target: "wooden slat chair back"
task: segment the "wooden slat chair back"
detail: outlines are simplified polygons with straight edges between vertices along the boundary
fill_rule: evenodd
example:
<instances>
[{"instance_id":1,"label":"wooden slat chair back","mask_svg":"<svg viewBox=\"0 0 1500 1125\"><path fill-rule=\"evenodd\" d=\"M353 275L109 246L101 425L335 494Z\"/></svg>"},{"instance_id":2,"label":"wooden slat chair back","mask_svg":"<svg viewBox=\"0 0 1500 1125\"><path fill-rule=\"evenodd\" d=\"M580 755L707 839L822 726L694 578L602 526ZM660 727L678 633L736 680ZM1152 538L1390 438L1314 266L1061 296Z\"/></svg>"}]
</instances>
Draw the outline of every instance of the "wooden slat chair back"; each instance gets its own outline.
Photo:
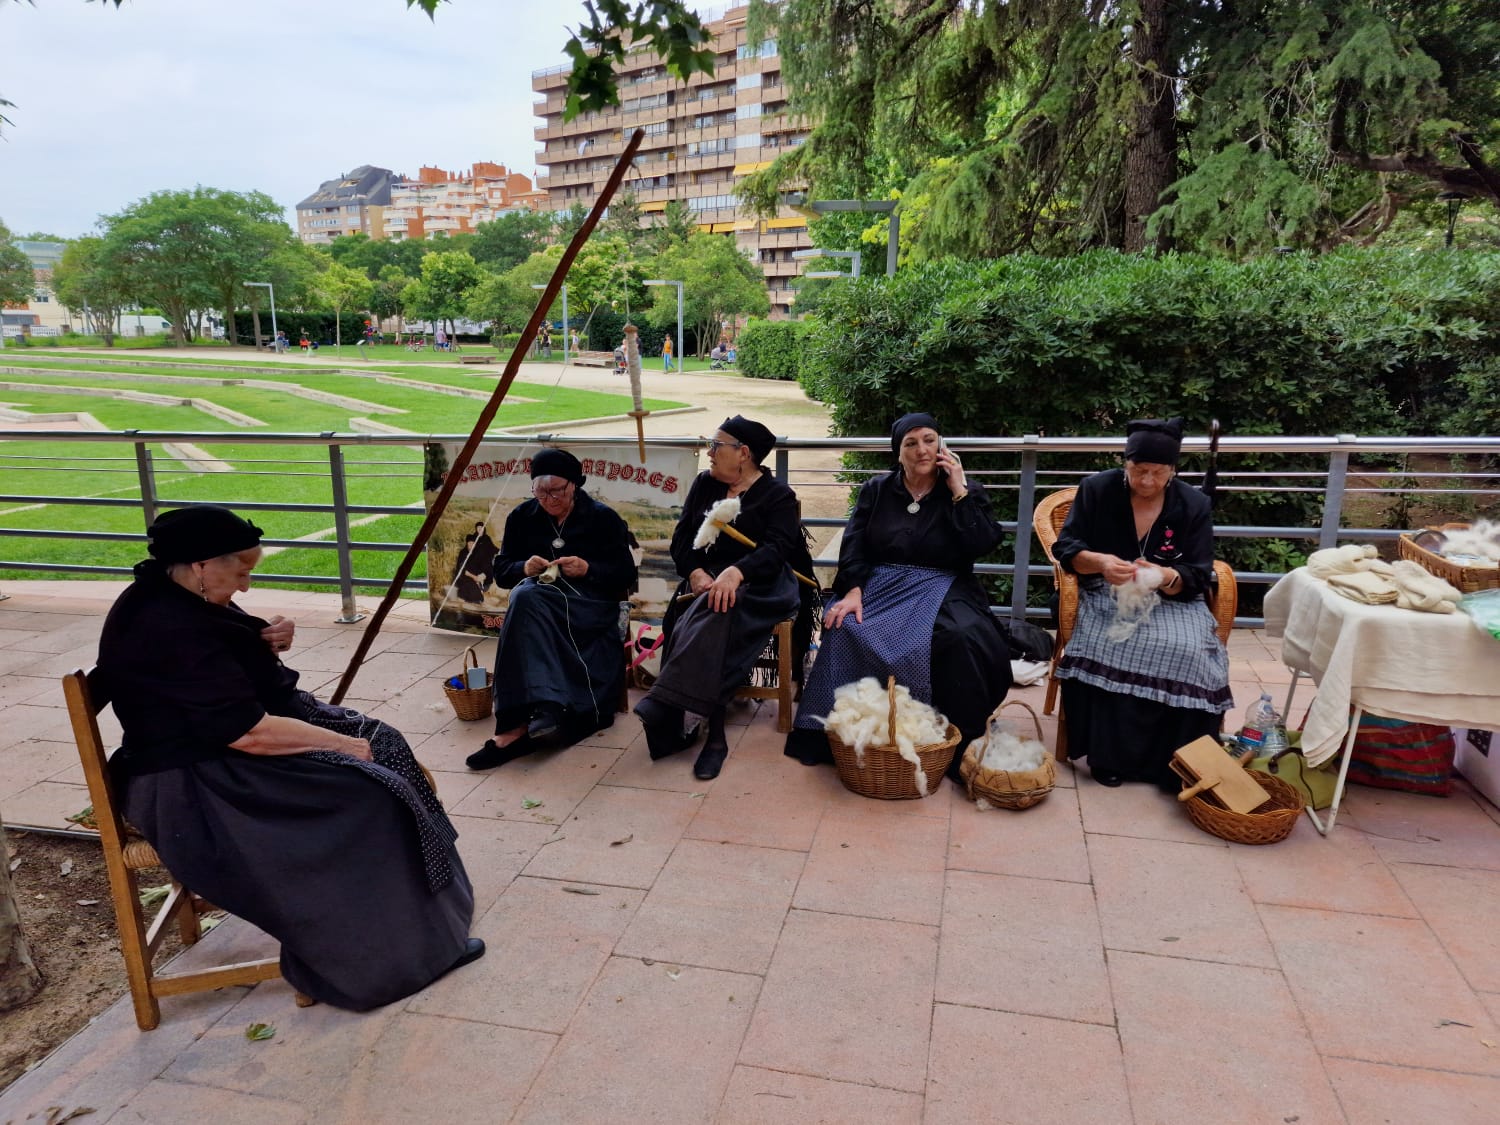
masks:
<instances>
[{"instance_id":1,"label":"wooden slat chair back","mask_svg":"<svg viewBox=\"0 0 1500 1125\"><path fill-rule=\"evenodd\" d=\"M1056 672L1076 622L1079 603L1079 585L1077 577L1059 564L1053 553L1053 547L1066 520L1077 491L1075 486L1051 493L1035 506L1033 517L1033 529L1053 567L1054 586L1058 597L1058 629L1044 703L1044 713L1051 715L1056 708L1059 690ZM1214 562L1215 589L1210 607L1216 622L1216 634L1222 643L1227 645L1237 611L1237 581L1229 564L1217 558ZM1055 752L1058 761L1067 758L1066 717L1060 714Z\"/></svg>"},{"instance_id":2,"label":"wooden slat chair back","mask_svg":"<svg viewBox=\"0 0 1500 1125\"><path fill-rule=\"evenodd\" d=\"M96 670L76 669L63 677L64 693L101 840L124 961L137 1023L141 1030L151 1030L160 1024L160 998L280 978L279 959L270 958L185 972L157 973L151 963L171 923L175 923L183 944L196 944L203 932L197 914L204 904L172 876L167 898L148 925L140 899L139 870L163 866L152 845L127 825L119 810L107 768L107 756L96 716L110 702ZM313 1002L298 995L299 1007Z\"/></svg>"}]
</instances>

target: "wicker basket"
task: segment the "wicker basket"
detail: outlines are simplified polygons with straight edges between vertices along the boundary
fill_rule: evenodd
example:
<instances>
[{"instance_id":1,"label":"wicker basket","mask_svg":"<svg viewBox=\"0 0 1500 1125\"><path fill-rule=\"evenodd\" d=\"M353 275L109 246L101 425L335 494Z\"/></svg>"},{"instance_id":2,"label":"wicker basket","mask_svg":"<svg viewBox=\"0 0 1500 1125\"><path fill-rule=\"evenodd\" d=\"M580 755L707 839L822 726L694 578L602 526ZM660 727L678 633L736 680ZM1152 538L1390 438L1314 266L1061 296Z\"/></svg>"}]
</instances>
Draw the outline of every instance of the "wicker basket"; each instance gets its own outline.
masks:
<instances>
[{"instance_id":1,"label":"wicker basket","mask_svg":"<svg viewBox=\"0 0 1500 1125\"><path fill-rule=\"evenodd\" d=\"M986 747L983 741L976 739L965 751L960 766L960 773L971 799L983 799L992 805L1017 810L1031 807L1041 802L1054 789L1056 772L1052 756L1044 753L1042 765L1031 771L1010 771L987 769L980 764ZM990 723L998 718L1006 707L1014 706L1022 708L1032 717L1038 743L1043 742L1042 728L1035 710L1023 701L1014 700L1002 703L991 716Z\"/></svg>"},{"instance_id":2,"label":"wicker basket","mask_svg":"<svg viewBox=\"0 0 1500 1125\"><path fill-rule=\"evenodd\" d=\"M1398 553L1401 558L1416 562L1429 572L1447 581L1461 592L1466 594L1489 588L1500 588L1500 566L1462 566L1420 546L1407 534L1401 534L1398 544ZM1427 529L1441 532L1465 530L1470 526L1465 523L1450 523Z\"/></svg>"},{"instance_id":3,"label":"wicker basket","mask_svg":"<svg viewBox=\"0 0 1500 1125\"><path fill-rule=\"evenodd\" d=\"M443 689L458 718L465 721L476 721L492 714L492 694L489 686L481 688L454 688L446 679L443 683ZM475 651L476 645L465 650L461 670L457 679L467 684L467 673L471 667L480 667Z\"/></svg>"},{"instance_id":4,"label":"wicker basket","mask_svg":"<svg viewBox=\"0 0 1500 1125\"><path fill-rule=\"evenodd\" d=\"M1249 775L1265 789L1272 800L1251 813L1238 813L1212 805L1197 794L1185 802L1188 815L1200 829L1234 843L1258 845L1278 842L1290 835L1301 815L1305 803L1302 796L1289 784L1276 777L1258 772Z\"/></svg>"},{"instance_id":5,"label":"wicker basket","mask_svg":"<svg viewBox=\"0 0 1500 1125\"><path fill-rule=\"evenodd\" d=\"M890 744L865 748L862 768L855 749L845 744L830 730L828 736L838 776L847 789L863 796L878 799L914 799L923 796L917 789L914 766L894 748L896 720L896 685L894 676L888 679ZM915 749L927 781L927 796L936 793L961 735L950 722L943 742L918 745Z\"/></svg>"}]
</instances>

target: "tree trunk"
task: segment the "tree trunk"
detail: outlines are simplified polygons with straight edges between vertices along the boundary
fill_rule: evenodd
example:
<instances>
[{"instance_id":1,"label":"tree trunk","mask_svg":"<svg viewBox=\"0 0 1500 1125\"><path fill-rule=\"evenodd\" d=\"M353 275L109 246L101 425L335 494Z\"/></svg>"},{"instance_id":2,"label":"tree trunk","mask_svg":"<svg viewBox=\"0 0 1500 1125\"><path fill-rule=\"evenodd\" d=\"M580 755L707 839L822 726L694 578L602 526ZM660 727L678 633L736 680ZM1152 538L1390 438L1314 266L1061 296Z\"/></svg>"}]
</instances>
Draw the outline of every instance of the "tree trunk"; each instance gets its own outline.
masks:
<instances>
[{"instance_id":1,"label":"tree trunk","mask_svg":"<svg viewBox=\"0 0 1500 1125\"><path fill-rule=\"evenodd\" d=\"M0 846L0 1011L6 1011L28 1000L38 992L44 983L44 978L33 961L23 932L10 878L8 850ZM3 819L0 819L0 841L4 840Z\"/></svg>"},{"instance_id":2,"label":"tree trunk","mask_svg":"<svg viewBox=\"0 0 1500 1125\"><path fill-rule=\"evenodd\" d=\"M258 309L257 305L251 307L254 344L255 348L258 352L262 346L262 335Z\"/></svg>"},{"instance_id":3,"label":"tree trunk","mask_svg":"<svg viewBox=\"0 0 1500 1125\"><path fill-rule=\"evenodd\" d=\"M1124 248L1129 253L1147 249L1146 224L1151 214L1159 207L1162 195L1175 179L1176 161L1174 89L1166 75L1169 69L1166 9L1168 0L1140 0L1138 20L1132 31L1128 64L1133 66L1141 89L1125 153L1125 211ZM1169 240L1159 233L1153 246L1159 250L1169 249Z\"/></svg>"},{"instance_id":4,"label":"tree trunk","mask_svg":"<svg viewBox=\"0 0 1500 1125\"><path fill-rule=\"evenodd\" d=\"M336 350L341 350L341 311L336 305L335 310Z\"/></svg>"}]
</instances>

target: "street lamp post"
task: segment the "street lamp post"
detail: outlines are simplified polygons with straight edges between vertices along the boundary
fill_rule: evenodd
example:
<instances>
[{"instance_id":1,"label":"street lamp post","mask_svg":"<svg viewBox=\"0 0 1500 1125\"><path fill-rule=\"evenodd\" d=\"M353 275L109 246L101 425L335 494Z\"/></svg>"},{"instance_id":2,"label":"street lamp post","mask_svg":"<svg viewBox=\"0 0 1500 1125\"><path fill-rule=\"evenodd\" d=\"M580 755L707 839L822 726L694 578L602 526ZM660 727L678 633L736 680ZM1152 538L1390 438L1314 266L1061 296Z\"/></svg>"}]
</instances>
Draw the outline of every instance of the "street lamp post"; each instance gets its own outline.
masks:
<instances>
[{"instance_id":1,"label":"street lamp post","mask_svg":"<svg viewBox=\"0 0 1500 1125\"><path fill-rule=\"evenodd\" d=\"M802 276L809 279L832 278L841 278L858 279L861 275L861 265L862 255L860 251L839 251L819 249L818 248L793 251L791 257L796 260L805 260L825 257L832 258L843 258L851 260L851 270L847 275L841 271L819 271L806 273Z\"/></svg>"},{"instance_id":2,"label":"street lamp post","mask_svg":"<svg viewBox=\"0 0 1500 1125\"><path fill-rule=\"evenodd\" d=\"M280 354L276 349L275 342L279 335L277 323L274 299L274 288L271 282L251 282L247 281L242 283L247 287L265 287L268 291L269 295L273 335L273 352ZM227 330L232 334L234 326L230 325Z\"/></svg>"},{"instance_id":3,"label":"street lamp post","mask_svg":"<svg viewBox=\"0 0 1500 1125\"><path fill-rule=\"evenodd\" d=\"M678 370L681 371L684 360L683 345L683 305L684 283L680 281L653 279L642 282L647 286L663 286L670 285L676 287L677 313L677 332L676 337Z\"/></svg>"},{"instance_id":4,"label":"street lamp post","mask_svg":"<svg viewBox=\"0 0 1500 1125\"><path fill-rule=\"evenodd\" d=\"M897 211L898 201L886 200L821 200L812 202L806 206L818 214L843 211L852 211L888 213L888 232L886 274L892 278L896 272L899 241L899 215Z\"/></svg>"},{"instance_id":5,"label":"street lamp post","mask_svg":"<svg viewBox=\"0 0 1500 1125\"><path fill-rule=\"evenodd\" d=\"M1447 204L1447 225L1445 239L1445 249L1452 249L1454 241L1454 234L1457 215L1463 203L1471 197L1466 192L1450 190L1439 193L1435 198Z\"/></svg>"},{"instance_id":6,"label":"street lamp post","mask_svg":"<svg viewBox=\"0 0 1500 1125\"><path fill-rule=\"evenodd\" d=\"M568 301L568 284L564 282L561 288L562 298L563 325L562 336L563 364L567 367L569 352L569 324ZM532 284L531 288L535 290L545 290L546 284Z\"/></svg>"}]
</instances>

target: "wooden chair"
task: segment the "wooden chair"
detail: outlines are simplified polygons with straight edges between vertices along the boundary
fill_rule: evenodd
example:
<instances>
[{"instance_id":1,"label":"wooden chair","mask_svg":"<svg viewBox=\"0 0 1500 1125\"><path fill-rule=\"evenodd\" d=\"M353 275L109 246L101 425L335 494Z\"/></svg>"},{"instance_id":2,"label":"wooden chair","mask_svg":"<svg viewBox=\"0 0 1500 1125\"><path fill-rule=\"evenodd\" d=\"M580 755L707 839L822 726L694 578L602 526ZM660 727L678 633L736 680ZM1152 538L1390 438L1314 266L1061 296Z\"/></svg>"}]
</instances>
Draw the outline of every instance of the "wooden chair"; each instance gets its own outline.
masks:
<instances>
[{"instance_id":1,"label":"wooden chair","mask_svg":"<svg viewBox=\"0 0 1500 1125\"><path fill-rule=\"evenodd\" d=\"M93 814L100 835L125 966L137 1022L140 1030L153 1030L160 1022L159 998L239 985L250 985L282 976L277 957L185 972L157 973L152 962L170 923L175 922L184 945L195 944L203 934L198 915L207 906L170 874L170 893L148 926L140 902L139 870L163 866L152 845L127 825L118 809L107 769L107 757L96 716L110 702L96 671L75 670L62 677L68 711L93 806ZM315 1002L299 993L297 1006L308 1006Z\"/></svg>"},{"instance_id":2,"label":"wooden chair","mask_svg":"<svg viewBox=\"0 0 1500 1125\"><path fill-rule=\"evenodd\" d=\"M1035 506L1033 517L1034 531L1053 567L1054 586L1058 597L1058 628L1044 704L1044 714L1052 714L1057 704L1059 685L1056 672L1076 622L1079 602L1079 585L1077 576L1065 570L1053 556L1053 547L1065 522L1077 491L1075 486L1051 493ZM1210 607L1216 620L1216 633L1222 643L1227 644L1237 610L1237 581L1229 564L1217 558L1214 562L1215 589ZM1058 761L1067 759L1065 714L1059 713L1055 755Z\"/></svg>"},{"instance_id":3,"label":"wooden chair","mask_svg":"<svg viewBox=\"0 0 1500 1125\"><path fill-rule=\"evenodd\" d=\"M793 675L792 658L792 632L795 616L778 623L772 633L771 646L774 650L774 683L766 685L749 684L736 690L735 699L763 700L775 699L778 707L776 728L779 733L789 733L793 726L798 685ZM767 658L763 656L757 663Z\"/></svg>"}]
</instances>

